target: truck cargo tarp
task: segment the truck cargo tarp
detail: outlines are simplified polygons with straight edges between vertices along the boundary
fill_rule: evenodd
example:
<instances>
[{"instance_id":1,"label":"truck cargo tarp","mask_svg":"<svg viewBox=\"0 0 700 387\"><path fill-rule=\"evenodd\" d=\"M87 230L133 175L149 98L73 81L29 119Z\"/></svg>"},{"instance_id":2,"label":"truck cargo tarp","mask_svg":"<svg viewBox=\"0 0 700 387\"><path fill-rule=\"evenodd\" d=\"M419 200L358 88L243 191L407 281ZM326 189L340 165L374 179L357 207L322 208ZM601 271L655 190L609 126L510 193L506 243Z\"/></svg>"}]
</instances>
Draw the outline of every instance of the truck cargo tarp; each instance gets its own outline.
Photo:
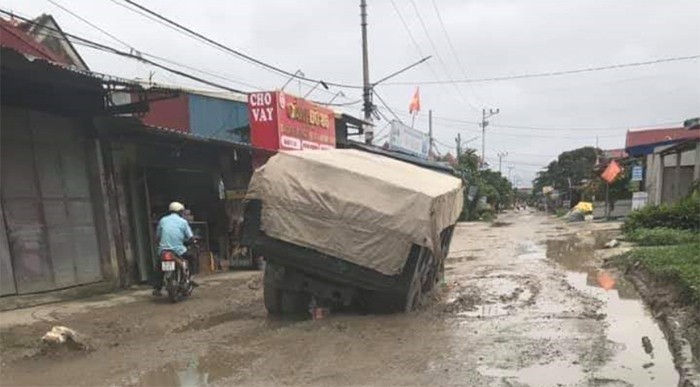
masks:
<instances>
[{"instance_id":1,"label":"truck cargo tarp","mask_svg":"<svg viewBox=\"0 0 700 387\"><path fill-rule=\"evenodd\" d=\"M446 252L441 251L439 234L442 230L456 222L462 209L463 200L461 179L375 154L348 149L281 152L269 159L266 164L255 172L250 183L247 198L261 200L263 204L261 228L268 236L301 246L372 269L387 275L399 274L404 266L412 244L418 244L431 250L436 257L443 257Z\"/></svg>"}]
</instances>

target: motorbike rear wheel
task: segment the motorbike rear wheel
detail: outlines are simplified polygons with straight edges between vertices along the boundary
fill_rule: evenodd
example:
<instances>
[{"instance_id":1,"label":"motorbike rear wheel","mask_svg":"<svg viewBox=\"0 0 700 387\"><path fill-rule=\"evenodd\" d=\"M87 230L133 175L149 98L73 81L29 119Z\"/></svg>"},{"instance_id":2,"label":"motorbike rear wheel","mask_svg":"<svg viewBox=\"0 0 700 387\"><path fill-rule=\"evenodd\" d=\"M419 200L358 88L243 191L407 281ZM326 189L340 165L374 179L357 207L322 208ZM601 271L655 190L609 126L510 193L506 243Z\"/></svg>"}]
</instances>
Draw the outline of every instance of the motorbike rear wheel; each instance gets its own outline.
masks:
<instances>
[{"instance_id":1,"label":"motorbike rear wheel","mask_svg":"<svg viewBox=\"0 0 700 387\"><path fill-rule=\"evenodd\" d=\"M179 289L179 271L174 272L166 273L164 277L164 282L169 298L171 302L175 303L181 300L181 295Z\"/></svg>"}]
</instances>

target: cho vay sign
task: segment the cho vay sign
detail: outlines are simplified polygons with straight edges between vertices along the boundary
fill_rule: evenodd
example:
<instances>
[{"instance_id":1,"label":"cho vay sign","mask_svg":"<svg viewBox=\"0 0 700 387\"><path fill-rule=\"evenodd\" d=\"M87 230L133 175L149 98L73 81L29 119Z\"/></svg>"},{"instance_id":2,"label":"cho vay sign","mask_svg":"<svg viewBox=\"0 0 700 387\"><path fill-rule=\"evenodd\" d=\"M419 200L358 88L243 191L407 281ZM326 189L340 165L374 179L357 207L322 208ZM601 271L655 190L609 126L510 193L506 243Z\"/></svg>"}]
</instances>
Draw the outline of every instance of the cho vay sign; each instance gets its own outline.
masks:
<instances>
[{"instance_id":1,"label":"cho vay sign","mask_svg":"<svg viewBox=\"0 0 700 387\"><path fill-rule=\"evenodd\" d=\"M296 97L280 92L262 92L249 94L248 103L251 133L251 143L255 147L273 151L280 150L329 149L335 148L336 139L335 132L335 117L333 111Z\"/></svg>"}]
</instances>

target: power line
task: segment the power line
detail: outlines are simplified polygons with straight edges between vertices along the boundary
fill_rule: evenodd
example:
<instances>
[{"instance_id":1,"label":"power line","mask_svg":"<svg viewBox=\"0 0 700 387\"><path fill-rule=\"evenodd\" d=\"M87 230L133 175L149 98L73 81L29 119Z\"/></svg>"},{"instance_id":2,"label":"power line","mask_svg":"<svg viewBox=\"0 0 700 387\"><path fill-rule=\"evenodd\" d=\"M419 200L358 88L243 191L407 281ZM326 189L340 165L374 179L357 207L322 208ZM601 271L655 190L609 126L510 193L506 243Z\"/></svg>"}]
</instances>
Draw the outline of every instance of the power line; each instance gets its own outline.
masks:
<instances>
[{"instance_id":1,"label":"power line","mask_svg":"<svg viewBox=\"0 0 700 387\"><path fill-rule=\"evenodd\" d=\"M150 20L176 32L177 33L187 37L194 38L206 45L216 49L221 50L217 45L213 44L206 40L197 38L196 36L189 35L184 31L175 26L165 22L159 18L153 16L137 8L134 8L122 3L117 0L109 0L113 3L127 10ZM296 76L295 78L307 85L316 85L318 82L311 83L305 82L301 76ZM325 89L319 89L319 91L329 94L334 94L330 91ZM351 102L351 99L345 95L341 95L341 97ZM266 88L262 88L255 86L254 90L263 90ZM264 69L269 70L252 62L246 61ZM345 106L343 105L325 104L331 106ZM278 73L272 72L277 75L284 75ZM330 84L328 81L326 84ZM349 104L355 104L353 102ZM228 52L224 50L224 52Z\"/></svg>"},{"instance_id":2,"label":"power line","mask_svg":"<svg viewBox=\"0 0 700 387\"><path fill-rule=\"evenodd\" d=\"M102 33L111 38L117 42L128 48L136 51L132 46L110 33L77 14L61 4L53 0L46 0L50 3L76 18Z\"/></svg>"},{"instance_id":3,"label":"power line","mask_svg":"<svg viewBox=\"0 0 700 387\"><path fill-rule=\"evenodd\" d=\"M678 125L680 121L667 121L662 123L634 125L613 127L557 127L551 127L531 126L497 123L489 123L489 126L494 127L508 129L537 130L544 131L553 131L557 132L568 131L603 131L622 130L627 131L631 128L650 128L674 125ZM439 125L445 127L463 129L463 125L471 125L478 126L480 122L434 115L433 118L439 121L454 123L453 125L443 124ZM411 116L407 113L401 112L400 115Z\"/></svg>"},{"instance_id":4,"label":"power line","mask_svg":"<svg viewBox=\"0 0 700 387\"><path fill-rule=\"evenodd\" d=\"M396 4L395 0L391 0L392 7L399 18L403 27L417 51L420 57L425 57L423 51L414 36L408 24ZM430 63L427 63L427 67L435 79L439 79L437 73ZM440 85L447 94L448 92L445 86Z\"/></svg>"},{"instance_id":5,"label":"power line","mask_svg":"<svg viewBox=\"0 0 700 387\"><path fill-rule=\"evenodd\" d=\"M156 59L180 67L216 78L245 86L257 91L264 90L261 87L244 82L232 79L232 77L227 75L222 75L209 71L170 60L170 59L147 53L138 49L98 26L61 4L53 0L47 0L47 1L93 28L102 33L138 54ZM117 4L124 7L124 5L114 2ZM45 26L44 26L44 28L50 28Z\"/></svg>"},{"instance_id":6,"label":"power line","mask_svg":"<svg viewBox=\"0 0 700 387\"><path fill-rule=\"evenodd\" d=\"M228 53L269 70L293 78L315 83L321 82L320 79L309 78L302 76L295 72L291 72L253 57L240 51L227 46L166 17L157 12L150 9L132 0L122 0L140 10L149 14L183 31L192 36L205 41ZM344 84L335 82L323 81L328 85L339 87L362 89L362 86Z\"/></svg>"},{"instance_id":7,"label":"power line","mask_svg":"<svg viewBox=\"0 0 700 387\"><path fill-rule=\"evenodd\" d=\"M246 92L204 79L164 65L149 59L144 58L143 56L127 52L84 38L45 26L42 27L61 34L67 38L72 39L74 43L90 48L137 60L158 68L165 70L177 75L214 87L235 93L246 94ZM30 19L18 16L10 12L0 8L0 13L15 17L32 24L37 25L37 23Z\"/></svg>"},{"instance_id":8,"label":"power line","mask_svg":"<svg viewBox=\"0 0 700 387\"><path fill-rule=\"evenodd\" d=\"M421 26L431 46L434 51L437 58L444 72L450 80L452 77L435 44L428 29L425 24L420 12L414 0L409 0L415 12ZM467 103L460 89L457 84L453 83L451 84L455 89L462 103L466 103L470 105L474 109L478 110L479 109L471 104Z\"/></svg>"},{"instance_id":9,"label":"power line","mask_svg":"<svg viewBox=\"0 0 700 387\"><path fill-rule=\"evenodd\" d=\"M639 62L634 62L608 65L604 66L590 67L569 70L555 71L539 73L529 73L496 77L453 80L420 81L390 82L385 83L384 85L424 85L458 83L476 83L535 78L559 76L616 69L645 66L665 63L692 60L700 58L700 54L684 56L662 58L654 60Z\"/></svg>"},{"instance_id":10,"label":"power line","mask_svg":"<svg viewBox=\"0 0 700 387\"><path fill-rule=\"evenodd\" d=\"M400 122L402 122L402 121L394 111L388 106L384 100L376 91L376 89L373 89L372 91L386 109Z\"/></svg>"},{"instance_id":11,"label":"power line","mask_svg":"<svg viewBox=\"0 0 700 387\"><path fill-rule=\"evenodd\" d=\"M450 36L446 28L439 9L437 5L436 0L431 0L440 25L448 43L451 52L464 78L468 78L465 67L462 63L459 57L453 44ZM478 102L479 98L476 92L472 88L468 88L468 89Z\"/></svg>"}]
</instances>

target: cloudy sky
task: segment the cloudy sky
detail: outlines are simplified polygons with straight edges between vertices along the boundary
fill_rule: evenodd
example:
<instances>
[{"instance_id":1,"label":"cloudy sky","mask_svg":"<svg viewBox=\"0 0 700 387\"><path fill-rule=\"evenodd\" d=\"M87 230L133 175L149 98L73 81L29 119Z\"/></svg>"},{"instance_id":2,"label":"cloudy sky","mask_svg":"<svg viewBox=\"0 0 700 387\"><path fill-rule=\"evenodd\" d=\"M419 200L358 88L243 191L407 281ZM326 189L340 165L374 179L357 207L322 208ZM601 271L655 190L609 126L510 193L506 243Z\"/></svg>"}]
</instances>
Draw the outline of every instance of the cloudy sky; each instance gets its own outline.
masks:
<instances>
[{"instance_id":1,"label":"cloudy sky","mask_svg":"<svg viewBox=\"0 0 700 387\"><path fill-rule=\"evenodd\" d=\"M587 68L700 54L700 0L566 0L368 0L370 76L376 80L429 54L434 58L376 88L399 118L409 123L408 104L416 86L422 82L479 79ZM528 185L536 172L562 151L599 142L600 148L623 148L626 131L631 128L678 125L683 119L700 115L700 59L559 76L497 81L420 85L422 109L414 125L427 132L427 111L433 109L435 136L441 153L453 150L457 133L466 141L482 134L476 123L481 119L481 107L501 109L486 131L486 159L497 169L497 152L508 152L502 168L513 167L512 177L519 185ZM362 81L359 0L273 0L199 1L137 0L141 4L229 46L292 72L300 68L307 77L356 85ZM282 76L262 69L181 34L129 10L123 0L9 0L0 0L1 7L26 17L51 12L65 31L122 49L129 47L191 67L189 72L244 91L279 88L287 80ZM149 78L162 83L201 87L193 82L137 62L78 47L92 70L127 77ZM335 102L355 102L362 96L358 89L343 89L345 96ZM341 88L314 91L312 99L328 101ZM58 7L58 3L122 41L117 41ZM292 82L287 91L306 93L312 85ZM361 104L345 107L346 112L360 115ZM384 119L376 124L381 138L386 123ZM480 149L481 138L467 144ZM392 113L380 105L383 115L393 117Z\"/></svg>"}]
</instances>

